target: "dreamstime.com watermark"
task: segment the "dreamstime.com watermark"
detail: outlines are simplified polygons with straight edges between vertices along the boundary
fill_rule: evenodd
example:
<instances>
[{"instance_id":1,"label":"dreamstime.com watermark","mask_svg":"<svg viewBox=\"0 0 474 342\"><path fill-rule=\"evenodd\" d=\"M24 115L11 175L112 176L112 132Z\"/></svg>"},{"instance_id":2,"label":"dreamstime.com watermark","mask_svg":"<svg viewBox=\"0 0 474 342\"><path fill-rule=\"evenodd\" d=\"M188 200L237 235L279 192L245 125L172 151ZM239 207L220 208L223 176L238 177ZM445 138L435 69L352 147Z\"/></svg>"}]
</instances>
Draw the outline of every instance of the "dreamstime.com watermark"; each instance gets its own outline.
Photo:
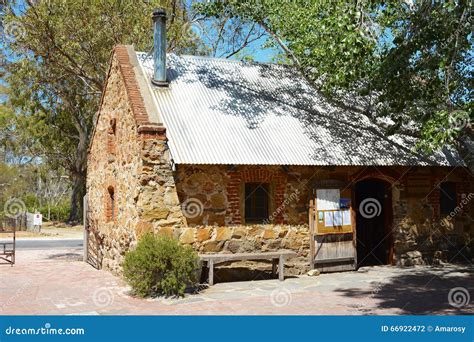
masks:
<instances>
[{"instance_id":1,"label":"dreamstime.com watermark","mask_svg":"<svg viewBox=\"0 0 474 342\"><path fill-rule=\"evenodd\" d=\"M5 202L4 207L4 212L7 217L16 219L17 218L21 215L25 213L26 213L26 206L24 202L18 198L12 197Z\"/></svg>"},{"instance_id":2,"label":"dreamstime.com watermark","mask_svg":"<svg viewBox=\"0 0 474 342\"><path fill-rule=\"evenodd\" d=\"M111 288L106 287L102 287L95 290L92 296L93 302L96 306L101 307L106 307L112 305L114 301L114 294Z\"/></svg>"},{"instance_id":3,"label":"dreamstime.com watermark","mask_svg":"<svg viewBox=\"0 0 474 342\"><path fill-rule=\"evenodd\" d=\"M366 198L360 203L359 207L359 211L362 217L366 218L367 219L371 219L375 217L380 215L382 211L382 207L380 202L377 199L373 198Z\"/></svg>"},{"instance_id":4,"label":"dreamstime.com watermark","mask_svg":"<svg viewBox=\"0 0 474 342\"><path fill-rule=\"evenodd\" d=\"M272 291L270 295L270 300L272 305L276 307L282 307L290 305L292 301L292 295L291 291L286 288L282 287L281 288L277 288Z\"/></svg>"},{"instance_id":5,"label":"dreamstime.com watermark","mask_svg":"<svg viewBox=\"0 0 474 342\"><path fill-rule=\"evenodd\" d=\"M451 113L450 114L448 118L448 122L451 129L458 130L458 131L462 130L471 124L470 116L469 116L468 112L461 110L456 110Z\"/></svg>"},{"instance_id":6,"label":"dreamstime.com watermark","mask_svg":"<svg viewBox=\"0 0 474 342\"><path fill-rule=\"evenodd\" d=\"M43 327L36 328L26 327L28 328L20 327L14 327L10 326L5 329L5 333L7 336L24 335L85 335L85 328L53 328L50 323L45 323Z\"/></svg>"},{"instance_id":7,"label":"dreamstime.com watermark","mask_svg":"<svg viewBox=\"0 0 474 342\"><path fill-rule=\"evenodd\" d=\"M279 214L283 212L286 207L291 203L298 200L300 195L300 191L299 189L295 189L289 196L285 198L281 205L280 205L270 214L268 218L263 221L263 224L270 224ZM305 186L307 182L306 180L305 180L301 182L301 186Z\"/></svg>"},{"instance_id":8,"label":"dreamstime.com watermark","mask_svg":"<svg viewBox=\"0 0 474 342\"><path fill-rule=\"evenodd\" d=\"M463 211L463 207L464 209L474 197L474 193L469 193L460 201L459 205L456 206L453 211L450 212L441 223L441 225L445 226L456 216Z\"/></svg>"},{"instance_id":9,"label":"dreamstime.com watermark","mask_svg":"<svg viewBox=\"0 0 474 342\"><path fill-rule=\"evenodd\" d=\"M186 199L182 204L181 206L184 216L188 218L195 218L203 214L204 208L203 202L198 199L193 197L193 198Z\"/></svg>"},{"instance_id":10,"label":"dreamstime.com watermark","mask_svg":"<svg viewBox=\"0 0 474 342\"><path fill-rule=\"evenodd\" d=\"M466 306L470 303L470 294L468 290L466 288L462 287L455 287L450 290L448 294L448 301L450 305L456 308L460 308Z\"/></svg>"},{"instance_id":11,"label":"dreamstime.com watermark","mask_svg":"<svg viewBox=\"0 0 474 342\"><path fill-rule=\"evenodd\" d=\"M17 289L14 295L12 296L5 302L0 306L0 315L4 311L9 307L14 306L17 301L22 297L24 293L28 291L28 289L32 286L32 282L31 281L27 281L27 282Z\"/></svg>"},{"instance_id":12,"label":"dreamstime.com watermark","mask_svg":"<svg viewBox=\"0 0 474 342\"><path fill-rule=\"evenodd\" d=\"M361 309L365 307L373 307L377 304L375 298L379 292L383 289L384 283L380 282L376 283L372 290L370 294L364 298L363 298L361 302L357 304L357 308Z\"/></svg>"}]
</instances>

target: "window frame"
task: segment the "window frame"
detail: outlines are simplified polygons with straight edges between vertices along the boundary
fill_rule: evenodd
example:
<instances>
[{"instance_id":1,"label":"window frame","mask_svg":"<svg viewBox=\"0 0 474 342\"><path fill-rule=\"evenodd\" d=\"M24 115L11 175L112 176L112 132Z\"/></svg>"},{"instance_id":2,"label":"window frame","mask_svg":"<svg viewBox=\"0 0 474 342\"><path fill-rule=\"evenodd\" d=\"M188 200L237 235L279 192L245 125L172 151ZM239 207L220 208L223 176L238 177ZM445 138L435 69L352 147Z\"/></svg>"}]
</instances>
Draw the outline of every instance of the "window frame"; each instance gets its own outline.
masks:
<instances>
[{"instance_id":1,"label":"window frame","mask_svg":"<svg viewBox=\"0 0 474 342\"><path fill-rule=\"evenodd\" d=\"M439 183L439 209L440 215L446 216L450 214L455 211L456 207L458 206L457 193L457 187L455 182L451 181L447 181ZM446 186L453 187L450 189L446 189ZM450 198L451 195L454 198Z\"/></svg>"},{"instance_id":2,"label":"window frame","mask_svg":"<svg viewBox=\"0 0 474 342\"><path fill-rule=\"evenodd\" d=\"M109 155L111 156L115 156L116 152L116 142L117 136L116 132L117 128L117 121L114 117L109 120L109 126L107 132L107 150Z\"/></svg>"},{"instance_id":3,"label":"window frame","mask_svg":"<svg viewBox=\"0 0 474 342\"><path fill-rule=\"evenodd\" d=\"M113 186L109 186L107 189L107 197L106 218L106 222L114 222L116 217L116 201L115 190Z\"/></svg>"},{"instance_id":4,"label":"window frame","mask_svg":"<svg viewBox=\"0 0 474 342\"><path fill-rule=\"evenodd\" d=\"M272 203L273 195L272 184L269 182L244 182L242 185L242 197L241 206L242 210L241 212L244 224L263 224L267 221L269 221L270 215L272 208ZM260 187L261 187L266 194L266 210L260 215L256 215L251 217L247 215L248 212L249 196L255 193L255 190ZM254 192L248 196L247 186L254 186L253 190L248 190ZM253 210L259 210L255 207L256 203L254 202L254 206Z\"/></svg>"}]
</instances>

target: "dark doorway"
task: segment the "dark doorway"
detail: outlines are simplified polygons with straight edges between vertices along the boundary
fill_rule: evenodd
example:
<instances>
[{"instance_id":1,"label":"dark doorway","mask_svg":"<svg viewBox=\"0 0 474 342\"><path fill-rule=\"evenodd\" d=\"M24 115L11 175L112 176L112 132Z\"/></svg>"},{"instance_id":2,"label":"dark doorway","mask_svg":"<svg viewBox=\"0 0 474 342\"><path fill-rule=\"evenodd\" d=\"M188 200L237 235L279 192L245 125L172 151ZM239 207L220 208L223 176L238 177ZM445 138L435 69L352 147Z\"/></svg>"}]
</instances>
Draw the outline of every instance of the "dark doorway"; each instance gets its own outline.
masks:
<instances>
[{"instance_id":1,"label":"dark doorway","mask_svg":"<svg viewBox=\"0 0 474 342\"><path fill-rule=\"evenodd\" d=\"M392 243L391 228L392 222L391 187L388 183L377 180L365 180L357 183L355 192L356 216L356 240L358 266L384 265L392 262Z\"/></svg>"}]
</instances>

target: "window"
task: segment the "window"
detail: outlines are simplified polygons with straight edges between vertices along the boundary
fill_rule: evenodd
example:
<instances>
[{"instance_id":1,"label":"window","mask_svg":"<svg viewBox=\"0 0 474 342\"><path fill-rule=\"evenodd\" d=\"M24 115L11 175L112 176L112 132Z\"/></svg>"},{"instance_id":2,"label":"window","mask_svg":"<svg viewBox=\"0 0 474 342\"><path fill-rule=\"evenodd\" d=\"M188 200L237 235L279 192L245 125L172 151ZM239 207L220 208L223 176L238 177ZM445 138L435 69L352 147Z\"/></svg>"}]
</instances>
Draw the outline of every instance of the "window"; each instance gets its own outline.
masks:
<instances>
[{"instance_id":1,"label":"window","mask_svg":"<svg viewBox=\"0 0 474 342\"><path fill-rule=\"evenodd\" d=\"M268 219L269 213L269 184L263 183L245 183L245 222L250 223L263 223L263 221Z\"/></svg>"},{"instance_id":2,"label":"window","mask_svg":"<svg viewBox=\"0 0 474 342\"><path fill-rule=\"evenodd\" d=\"M116 119L111 119L109 123L108 135L108 139L107 144L108 153L112 155L115 155L116 150L115 146L116 140Z\"/></svg>"},{"instance_id":3,"label":"window","mask_svg":"<svg viewBox=\"0 0 474 342\"><path fill-rule=\"evenodd\" d=\"M106 216L107 222L113 221L115 218L116 209L115 204L115 199L114 188L109 186L108 191L107 205L106 212Z\"/></svg>"},{"instance_id":4,"label":"window","mask_svg":"<svg viewBox=\"0 0 474 342\"><path fill-rule=\"evenodd\" d=\"M457 205L456 190L456 186L454 182L444 182L440 184L440 214L449 214L454 211Z\"/></svg>"},{"instance_id":5,"label":"window","mask_svg":"<svg viewBox=\"0 0 474 342\"><path fill-rule=\"evenodd\" d=\"M116 119L114 118L112 119L111 119L109 123L110 125L109 129L109 133L115 135L116 133Z\"/></svg>"}]
</instances>

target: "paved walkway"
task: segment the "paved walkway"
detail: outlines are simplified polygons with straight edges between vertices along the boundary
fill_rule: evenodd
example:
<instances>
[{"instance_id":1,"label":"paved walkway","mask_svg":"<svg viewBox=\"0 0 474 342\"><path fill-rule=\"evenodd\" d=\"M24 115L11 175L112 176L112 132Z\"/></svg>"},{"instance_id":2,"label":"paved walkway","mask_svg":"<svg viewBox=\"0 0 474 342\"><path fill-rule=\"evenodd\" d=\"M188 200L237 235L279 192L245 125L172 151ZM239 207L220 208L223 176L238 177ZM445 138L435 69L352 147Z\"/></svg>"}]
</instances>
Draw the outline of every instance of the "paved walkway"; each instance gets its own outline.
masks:
<instances>
[{"instance_id":1,"label":"paved walkway","mask_svg":"<svg viewBox=\"0 0 474 342\"><path fill-rule=\"evenodd\" d=\"M145 299L135 298L129 295L129 289L121 279L104 270L96 270L81 261L81 249L64 249L60 250L23 250L17 254L17 264L13 267L0 264L0 315L10 314L85 315L172 315L176 314L191 315L265 315L269 314L308 315L423 314L474 314L473 302L468 297L474 298L474 268L465 266L421 267L411 268L379 267L363 268L356 272L325 274L315 277L304 276L286 279L283 283L277 280L219 283L208 289L205 285L200 292L180 299L167 299L161 298Z\"/></svg>"}]
</instances>

